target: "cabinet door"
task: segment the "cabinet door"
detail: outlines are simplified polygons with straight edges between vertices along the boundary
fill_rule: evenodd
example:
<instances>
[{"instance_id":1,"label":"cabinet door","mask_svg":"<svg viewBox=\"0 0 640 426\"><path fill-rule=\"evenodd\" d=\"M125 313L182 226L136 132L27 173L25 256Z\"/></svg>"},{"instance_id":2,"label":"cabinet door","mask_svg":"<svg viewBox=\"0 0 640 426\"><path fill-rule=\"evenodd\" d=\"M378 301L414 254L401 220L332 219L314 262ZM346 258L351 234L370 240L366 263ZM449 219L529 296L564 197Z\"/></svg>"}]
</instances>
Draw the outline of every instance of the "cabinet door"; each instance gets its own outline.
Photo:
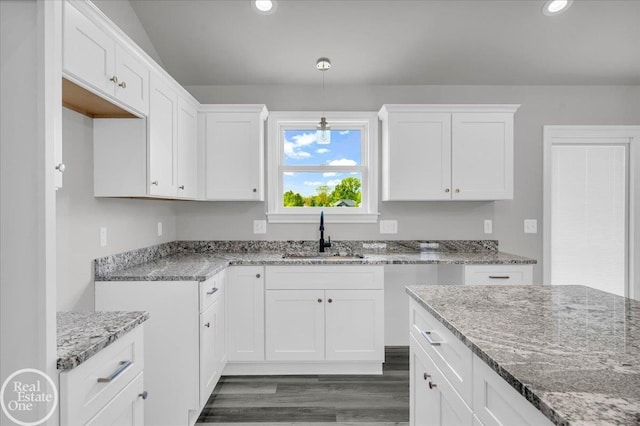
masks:
<instances>
[{"instance_id":1,"label":"cabinet door","mask_svg":"<svg viewBox=\"0 0 640 426\"><path fill-rule=\"evenodd\" d=\"M173 89L157 77L152 76L151 81L149 118L149 194L155 196L175 197L176 193L176 183L177 175L176 171L177 127L177 96Z\"/></svg>"},{"instance_id":2,"label":"cabinet door","mask_svg":"<svg viewBox=\"0 0 640 426\"><path fill-rule=\"evenodd\" d=\"M125 49L118 45L116 50L115 74L119 80L115 86L115 96L126 105L147 116L149 109L149 69Z\"/></svg>"},{"instance_id":3,"label":"cabinet door","mask_svg":"<svg viewBox=\"0 0 640 426\"><path fill-rule=\"evenodd\" d=\"M383 200L447 200L451 198L451 113L390 113L388 123L388 128L383 139Z\"/></svg>"},{"instance_id":4,"label":"cabinet door","mask_svg":"<svg viewBox=\"0 0 640 426\"><path fill-rule=\"evenodd\" d=\"M382 362L384 358L384 290L326 290L326 360L378 360Z\"/></svg>"},{"instance_id":5,"label":"cabinet door","mask_svg":"<svg viewBox=\"0 0 640 426\"><path fill-rule=\"evenodd\" d=\"M141 396L144 390L143 373L141 373L133 380L99 412L90 420L85 424L88 426L109 426L113 425L124 426L144 426L144 400Z\"/></svg>"},{"instance_id":6,"label":"cabinet door","mask_svg":"<svg viewBox=\"0 0 640 426\"><path fill-rule=\"evenodd\" d=\"M457 200L496 200L513 198L513 113L454 113L452 120L452 199Z\"/></svg>"},{"instance_id":7,"label":"cabinet door","mask_svg":"<svg viewBox=\"0 0 640 426\"><path fill-rule=\"evenodd\" d=\"M268 290L266 294L266 360L271 361L301 361L324 360L325 328L325 295L323 290Z\"/></svg>"},{"instance_id":8,"label":"cabinet door","mask_svg":"<svg viewBox=\"0 0 640 426\"><path fill-rule=\"evenodd\" d=\"M180 97L178 100L178 134L177 149L178 163L177 196L183 198L196 198L197 194L197 109Z\"/></svg>"},{"instance_id":9,"label":"cabinet door","mask_svg":"<svg viewBox=\"0 0 640 426\"><path fill-rule=\"evenodd\" d=\"M217 342L215 341L216 317L218 301L217 299L204 313L200 314L200 338L199 349L200 355L199 359L200 373L199 381L200 389L200 397L199 395L200 407L206 403L214 388L216 383L217 367L215 356L215 347Z\"/></svg>"},{"instance_id":10,"label":"cabinet door","mask_svg":"<svg viewBox=\"0 0 640 426\"><path fill-rule=\"evenodd\" d=\"M226 320L227 350L228 361L264 361L264 268L260 266L237 266L229 268L227 275L228 284L226 288L227 315Z\"/></svg>"},{"instance_id":11,"label":"cabinet door","mask_svg":"<svg viewBox=\"0 0 640 426\"><path fill-rule=\"evenodd\" d=\"M206 119L206 199L211 200L237 200L260 201L264 200L263 193L263 123L258 113L234 113L216 112L207 114Z\"/></svg>"},{"instance_id":12,"label":"cabinet door","mask_svg":"<svg viewBox=\"0 0 640 426\"><path fill-rule=\"evenodd\" d=\"M84 85L113 96L115 88L114 82L110 80L115 74L115 41L101 29L68 2L65 2L63 16L63 70Z\"/></svg>"},{"instance_id":13,"label":"cabinet door","mask_svg":"<svg viewBox=\"0 0 640 426\"><path fill-rule=\"evenodd\" d=\"M227 362L226 343L226 320L226 271L219 272L218 291L218 299L214 321L215 327L215 356L217 367L216 367L218 374L217 380L222 373Z\"/></svg>"},{"instance_id":14,"label":"cabinet door","mask_svg":"<svg viewBox=\"0 0 640 426\"><path fill-rule=\"evenodd\" d=\"M430 424L433 415L436 411L435 400L429 392L428 383L429 373L428 369L424 364L419 356L417 356L416 351L422 350L416 346L413 346L413 341L410 351L410 426L420 426Z\"/></svg>"}]
</instances>

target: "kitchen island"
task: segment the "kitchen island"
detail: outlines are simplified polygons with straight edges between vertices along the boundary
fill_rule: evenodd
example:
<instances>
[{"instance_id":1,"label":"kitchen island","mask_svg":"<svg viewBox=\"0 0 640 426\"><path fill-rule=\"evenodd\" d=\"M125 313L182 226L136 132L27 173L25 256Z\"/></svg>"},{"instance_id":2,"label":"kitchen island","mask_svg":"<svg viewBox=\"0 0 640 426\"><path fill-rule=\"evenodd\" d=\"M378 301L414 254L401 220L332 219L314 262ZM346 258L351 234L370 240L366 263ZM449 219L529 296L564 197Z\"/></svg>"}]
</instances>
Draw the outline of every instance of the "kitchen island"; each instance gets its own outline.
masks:
<instances>
[{"instance_id":1,"label":"kitchen island","mask_svg":"<svg viewBox=\"0 0 640 426\"><path fill-rule=\"evenodd\" d=\"M501 416L498 399L491 395L491 382L478 383L481 370L487 367L501 378L501 382L517 393L516 398L526 401L554 425L590 424L640 424L640 302L582 286L407 286L411 307L411 331L413 338L438 365L439 357L448 347L463 344L470 354L467 358L463 353L459 366L451 359L437 370L447 377L447 371L468 372L469 377L462 377L458 383L451 373L448 382L469 411L481 424L493 424L492 418ZM420 392L420 383L412 383L412 391ZM507 398L505 406L518 402ZM524 420L538 425L534 418L530 417ZM412 379L422 375L412 372ZM421 400L414 400L412 394L412 403L419 404Z\"/></svg>"}]
</instances>

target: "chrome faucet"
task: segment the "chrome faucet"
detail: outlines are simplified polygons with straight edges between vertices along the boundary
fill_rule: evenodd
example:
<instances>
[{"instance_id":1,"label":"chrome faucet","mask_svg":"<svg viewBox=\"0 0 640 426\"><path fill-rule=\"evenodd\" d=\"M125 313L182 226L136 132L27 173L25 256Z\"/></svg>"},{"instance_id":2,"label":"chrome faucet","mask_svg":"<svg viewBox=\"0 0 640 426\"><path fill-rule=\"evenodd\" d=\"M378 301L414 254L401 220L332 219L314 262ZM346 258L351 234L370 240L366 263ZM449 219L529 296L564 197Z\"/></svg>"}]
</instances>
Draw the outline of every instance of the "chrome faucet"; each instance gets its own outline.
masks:
<instances>
[{"instance_id":1,"label":"chrome faucet","mask_svg":"<svg viewBox=\"0 0 640 426\"><path fill-rule=\"evenodd\" d=\"M325 252L325 248L330 248L331 246L331 241L329 236L327 242L325 242L324 237L324 218L323 211L321 211L320 218L320 228L319 226L320 233L319 248L319 252Z\"/></svg>"}]
</instances>

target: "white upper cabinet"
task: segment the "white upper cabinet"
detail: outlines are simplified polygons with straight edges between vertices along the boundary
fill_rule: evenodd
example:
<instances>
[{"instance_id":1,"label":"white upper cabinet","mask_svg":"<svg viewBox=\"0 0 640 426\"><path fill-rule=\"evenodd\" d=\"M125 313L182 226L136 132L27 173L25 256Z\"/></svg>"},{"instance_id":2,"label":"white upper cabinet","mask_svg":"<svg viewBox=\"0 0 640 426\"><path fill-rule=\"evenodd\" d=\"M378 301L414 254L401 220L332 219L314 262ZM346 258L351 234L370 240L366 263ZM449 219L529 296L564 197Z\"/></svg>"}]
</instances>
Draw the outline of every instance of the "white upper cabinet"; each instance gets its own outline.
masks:
<instances>
[{"instance_id":1,"label":"white upper cabinet","mask_svg":"<svg viewBox=\"0 0 640 426\"><path fill-rule=\"evenodd\" d=\"M180 198L188 198L192 199L197 197L198 193L197 183L198 177L197 150L197 121L198 115L197 108L182 98L178 98L178 105L177 128L178 131L177 148L177 158L178 162L177 167L178 176L177 181L177 196Z\"/></svg>"},{"instance_id":2,"label":"white upper cabinet","mask_svg":"<svg viewBox=\"0 0 640 426\"><path fill-rule=\"evenodd\" d=\"M382 125L382 200L387 201L470 200L497 200L513 198L513 116L519 105L384 105L379 113Z\"/></svg>"},{"instance_id":3,"label":"white upper cabinet","mask_svg":"<svg viewBox=\"0 0 640 426\"><path fill-rule=\"evenodd\" d=\"M139 115L147 115L149 106L149 69L145 64L117 42L113 36L104 30L70 3L65 1L63 17L63 72L66 77L82 87L108 99L113 103Z\"/></svg>"},{"instance_id":4,"label":"white upper cabinet","mask_svg":"<svg viewBox=\"0 0 640 426\"><path fill-rule=\"evenodd\" d=\"M160 78L153 75L151 82L149 128L149 141L148 145L149 155L149 195L172 197L176 196L177 188L177 146L178 132L177 128L178 106L178 96L172 88Z\"/></svg>"},{"instance_id":5,"label":"white upper cabinet","mask_svg":"<svg viewBox=\"0 0 640 426\"><path fill-rule=\"evenodd\" d=\"M264 124L268 113L265 105L202 105L200 111L205 119L206 179L205 199L220 201L264 201Z\"/></svg>"}]
</instances>

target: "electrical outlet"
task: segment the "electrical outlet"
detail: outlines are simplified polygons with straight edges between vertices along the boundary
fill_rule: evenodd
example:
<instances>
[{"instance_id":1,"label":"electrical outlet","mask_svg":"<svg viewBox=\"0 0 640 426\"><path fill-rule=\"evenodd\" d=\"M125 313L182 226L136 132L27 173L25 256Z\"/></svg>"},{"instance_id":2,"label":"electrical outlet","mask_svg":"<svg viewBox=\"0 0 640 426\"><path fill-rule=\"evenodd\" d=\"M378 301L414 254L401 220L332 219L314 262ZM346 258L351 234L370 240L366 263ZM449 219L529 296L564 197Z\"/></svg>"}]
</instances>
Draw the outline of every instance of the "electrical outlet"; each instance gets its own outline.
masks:
<instances>
[{"instance_id":1,"label":"electrical outlet","mask_svg":"<svg viewBox=\"0 0 640 426\"><path fill-rule=\"evenodd\" d=\"M484 220L484 233L487 234L492 234L492 220L488 219L486 220Z\"/></svg>"},{"instance_id":2,"label":"electrical outlet","mask_svg":"<svg viewBox=\"0 0 640 426\"><path fill-rule=\"evenodd\" d=\"M157 234L158 236L162 236L163 232L163 227L162 222L158 222L157 225Z\"/></svg>"},{"instance_id":3,"label":"electrical outlet","mask_svg":"<svg viewBox=\"0 0 640 426\"><path fill-rule=\"evenodd\" d=\"M524 233L533 233L533 234L537 233L537 220L535 219L525 219L524 222Z\"/></svg>"},{"instance_id":4,"label":"electrical outlet","mask_svg":"<svg viewBox=\"0 0 640 426\"><path fill-rule=\"evenodd\" d=\"M106 247L107 245L107 228L105 227L100 227L99 230L99 239L100 247Z\"/></svg>"},{"instance_id":5,"label":"electrical outlet","mask_svg":"<svg viewBox=\"0 0 640 426\"><path fill-rule=\"evenodd\" d=\"M267 224L266 220L254 220L253 223L253 230L254 234L266 234L267 230Z\"/></svg>"},{"instance_id":6,"label":"electrical outlet","mask_svg":"<svg viewBox=\"0 0 640 426\"><path fill-rule=\"evenodd\" d=\"M380 220L379 225L379 229L381 234L397 234L398 232L398 221L396 220Z\"/></svg>"}]
</instances>

